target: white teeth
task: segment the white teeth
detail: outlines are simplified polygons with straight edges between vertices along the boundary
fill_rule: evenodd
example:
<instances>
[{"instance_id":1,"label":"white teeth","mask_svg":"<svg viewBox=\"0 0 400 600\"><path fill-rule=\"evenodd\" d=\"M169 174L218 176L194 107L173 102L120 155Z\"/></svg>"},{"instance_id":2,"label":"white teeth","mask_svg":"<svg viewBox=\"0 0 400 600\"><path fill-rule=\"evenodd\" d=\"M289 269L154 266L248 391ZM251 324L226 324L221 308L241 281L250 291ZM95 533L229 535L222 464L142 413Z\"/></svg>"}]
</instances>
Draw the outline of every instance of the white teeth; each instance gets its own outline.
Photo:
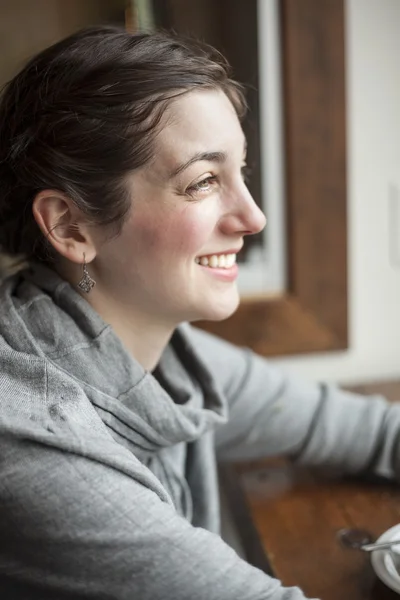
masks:
<instances>
[{"instance_id":1,"label":"white teeth","mask_svg":"<svg viewBox=\"0 0 400 600\"><path fill-rule=\"evenodd\" d=\"M224 268L226 263L226 259L225 255L220 255L218 258L218 267L220 268Z\"/></svg>"},{"instance_id":2,"label":"white teeth","mask_svg":"<svg viewBox=\"0 0 400 600\"><path fill-rule=\"evenodd\" d=\"M230 255L226 255L225 266L225 267L229 268L231 267L235 264L236 260L236 254L228 254Z\"/></svg>"},{"instance_id":3,"label":"white teeth","mask_svg":"<svg viewBox=\"0 0 400 600\"><path fill-rule=\"evenodd\" d=\"M195 260L196 263L203 266L207 266L211 268L231 268L235 264L236 260L236 254L227 254L225 255L214 255L206 257L197 257Z\"/></svg>"}]
</instances>

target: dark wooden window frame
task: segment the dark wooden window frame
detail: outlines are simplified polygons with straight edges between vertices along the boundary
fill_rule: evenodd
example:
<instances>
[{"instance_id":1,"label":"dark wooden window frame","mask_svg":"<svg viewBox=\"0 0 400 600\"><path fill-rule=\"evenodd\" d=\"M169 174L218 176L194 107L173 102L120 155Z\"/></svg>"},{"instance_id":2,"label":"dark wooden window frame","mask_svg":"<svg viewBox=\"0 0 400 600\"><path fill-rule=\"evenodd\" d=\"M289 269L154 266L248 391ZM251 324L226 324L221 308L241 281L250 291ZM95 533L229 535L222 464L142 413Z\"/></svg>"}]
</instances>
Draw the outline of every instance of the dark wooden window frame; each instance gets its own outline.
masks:
<instances>
[{"instance_id":1,"label":"dark wooden window frame","mask_svg":"<svg viewBox=\"0 0 400 600\"><path fill-rule=\"evenodd\" d=\"M244 298L238 310L229 320L213 323L200 323L201 327L234 343L251 347L258 353L268 356L346 349L348 344L347 323L347 240L345 88L344 5L343 0L280 0L280 23L282 46L282 70L283 80L287 255L288 289L284 295L277 297Z\"/></svg>"}]
</instances>

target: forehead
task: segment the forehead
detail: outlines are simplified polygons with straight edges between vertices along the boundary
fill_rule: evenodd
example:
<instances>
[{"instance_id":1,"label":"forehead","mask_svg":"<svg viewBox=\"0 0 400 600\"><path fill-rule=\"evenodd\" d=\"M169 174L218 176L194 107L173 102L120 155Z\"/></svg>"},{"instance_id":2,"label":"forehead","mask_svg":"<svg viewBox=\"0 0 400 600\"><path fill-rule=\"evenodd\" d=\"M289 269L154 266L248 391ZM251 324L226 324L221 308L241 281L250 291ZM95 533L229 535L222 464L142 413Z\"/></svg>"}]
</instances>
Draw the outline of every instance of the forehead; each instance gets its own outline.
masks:
<instances>
[{"instance_id":1,"label":"forehead","mask_svg":"<svg viewBox=\"0 0 400 600\"><path fill-rule=\"evenodd\" d=\"M242 156L244 144L244 135L240 123L233 106L228 98L222 91L212 90L197 90L182 95L172 102L166 111L162 119L160 131L156 139L155 156L156 160L161 159L167 168L173 166L176 162L197 152L223 151L230 155L236 152Z\"/></svg>"}]
</instances>

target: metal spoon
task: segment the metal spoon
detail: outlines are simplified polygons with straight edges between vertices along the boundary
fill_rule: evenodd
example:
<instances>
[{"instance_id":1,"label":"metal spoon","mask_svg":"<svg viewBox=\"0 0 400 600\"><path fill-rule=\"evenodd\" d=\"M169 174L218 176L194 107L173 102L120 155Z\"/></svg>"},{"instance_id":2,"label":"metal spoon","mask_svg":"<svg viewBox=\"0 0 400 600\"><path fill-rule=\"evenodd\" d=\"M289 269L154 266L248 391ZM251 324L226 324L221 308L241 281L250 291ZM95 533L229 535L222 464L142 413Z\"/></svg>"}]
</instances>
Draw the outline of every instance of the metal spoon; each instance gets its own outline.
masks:
<instances>
[{"instance_id":1,"label":"metal spoon","mask_svg":"<svg viewBox=\"0 0 400 600\"><path fill-rule=\"evenodd\" d=\"M359 529L342 529L337 534L337 536L343 546L349 548L361 550L367 552L371 552L377 550L389 549L393 546L400 545L400 541L399 539L386 542L373 542L373 536L368 531Z\"/></svg>"},{"instance_id":2,"label":"metal spoon","mask_svg":"<svg viewBox=\"0 0 400 600\"><path fill-rule=\"evenodd\" d=\"M395 545L400 546L400 540L396 539L398 540L393 540L388 542L374 543L364 545L359 547L358 549L367 552L372 552L376 550L382 550L389 549Z\"/></svg>"}]
</instances>

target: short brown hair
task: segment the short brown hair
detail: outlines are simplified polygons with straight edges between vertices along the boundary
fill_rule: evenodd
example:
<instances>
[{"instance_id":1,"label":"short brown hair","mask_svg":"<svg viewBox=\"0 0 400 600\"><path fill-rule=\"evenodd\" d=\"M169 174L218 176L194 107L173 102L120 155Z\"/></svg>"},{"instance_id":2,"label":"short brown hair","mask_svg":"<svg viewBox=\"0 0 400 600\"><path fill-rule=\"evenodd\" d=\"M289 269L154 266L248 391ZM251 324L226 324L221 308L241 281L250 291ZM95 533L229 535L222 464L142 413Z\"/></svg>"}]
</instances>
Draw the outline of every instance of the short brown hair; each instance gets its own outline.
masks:
<instances>
[{"instance_id":1,"label":"short brown hair","mask_svg":"<svg viewBox=\"0 0 400 600\"><path fill-rule=\"evenodd\" d=\"M37 193L44 189L56 189L68 195L91 223L112 227L113 234L118 234L129 211L131 201L124 183L125 176L151 159L158 124L170 100L180 94L199 88L220 89L226 93L241 119L245 111L245 102L241 86L230 78L229 65L219 52L206 44L162 32L131 34L120 28L104 26L82 30L46 49L35 57L5 86L0 105L0 250L10 255L21 255L46 260L49 256L48 247L33 216L32 203Z\"/></svg>"}]
</instances>

